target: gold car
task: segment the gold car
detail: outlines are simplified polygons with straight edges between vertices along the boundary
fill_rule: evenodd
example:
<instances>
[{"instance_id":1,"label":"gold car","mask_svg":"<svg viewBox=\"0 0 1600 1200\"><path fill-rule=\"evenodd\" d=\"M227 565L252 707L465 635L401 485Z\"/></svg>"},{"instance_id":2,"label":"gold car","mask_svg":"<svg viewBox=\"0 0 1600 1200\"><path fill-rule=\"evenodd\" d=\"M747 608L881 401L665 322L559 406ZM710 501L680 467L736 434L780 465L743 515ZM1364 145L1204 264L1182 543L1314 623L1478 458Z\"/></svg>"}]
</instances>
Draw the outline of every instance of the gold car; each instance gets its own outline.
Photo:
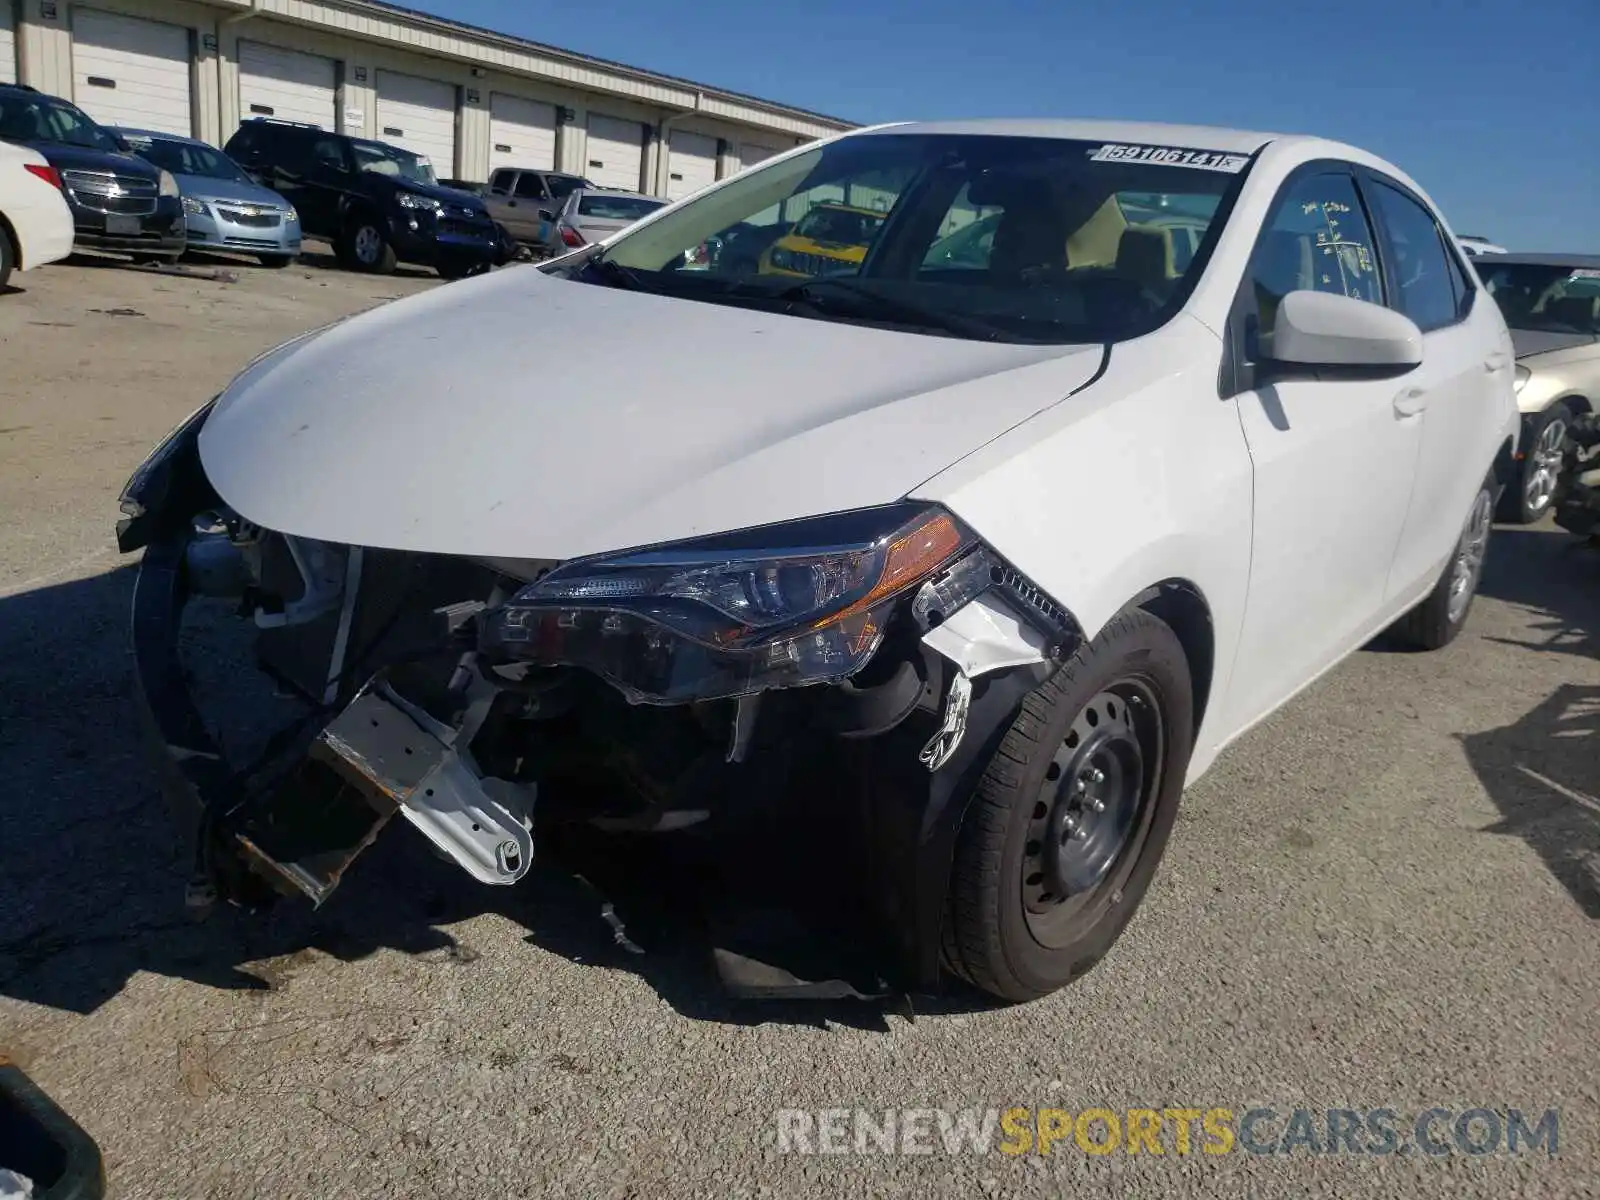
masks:
<instances>
[{"instance_id":1,"label":"gold car","mask_svg":"<svg viewBox=\"0 0 1600 1200\"><path fill-rule=\"evenodd\" d=\"M1600 256L1496 253L1473 257L1473 266L1504 315L1515 348L1517 398L1523 417L1517 457L1520 474L1515 487L1507 487L1501 519L1519 523L1535 522L1550 510L1563 465L1567 428L1574 417L1593 412L1600 403Z\"/></svg>"},{"instance_id":2,"label":"gold car","mask_svg":"<svg viewBox=\"0 0 1600 1200\"><path fill-rule=\"evenodd\" d=\"M779 239L762 254L758 269L760 274L802 277L853 273L858 270L887 213L881 211L832 202L825 202L812 207L786 235Z\"/></svg>"}]
</instances>

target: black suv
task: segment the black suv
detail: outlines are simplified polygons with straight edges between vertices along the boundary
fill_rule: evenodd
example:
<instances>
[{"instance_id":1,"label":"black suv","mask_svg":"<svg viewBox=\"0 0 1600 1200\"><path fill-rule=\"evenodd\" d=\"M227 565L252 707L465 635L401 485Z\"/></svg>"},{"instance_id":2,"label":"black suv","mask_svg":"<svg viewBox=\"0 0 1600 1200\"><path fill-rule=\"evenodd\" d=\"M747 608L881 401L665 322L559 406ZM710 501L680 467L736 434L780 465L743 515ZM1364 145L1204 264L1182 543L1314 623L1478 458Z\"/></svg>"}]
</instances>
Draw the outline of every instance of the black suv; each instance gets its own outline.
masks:
<instances>
[{"instance_id":1,"label":"black suv","mask_svg":"<svg viewBox=\"0 0 1600 1200\"><path fill-rule=\"evenodd\" d=\"M69 102L23 85L0 84L0 140L23 144L41 153L61 177L62 189L73 215L77 247L131 253L137 261L176 260L185 249L185 222L179 190L171 175L132 153L124 142Z\"/></svg>"},{"instance_id":2,"label":"black suv","mask_svg":"<svg viewBox=\"0 0 1600 1200\"><path fill-rule=\"evenodd\" d=\"M485 272L496 262L499 251L497 232L481 198L440 186L431 167L419 156L390 144L329 132L319 126L264 118L245 120L223 149L261 184L283 195L299 211L303 233L331 242L342 264L371 273L391 273L397 261L431 266L447 279Z\"/></svg>"}]
</instances>

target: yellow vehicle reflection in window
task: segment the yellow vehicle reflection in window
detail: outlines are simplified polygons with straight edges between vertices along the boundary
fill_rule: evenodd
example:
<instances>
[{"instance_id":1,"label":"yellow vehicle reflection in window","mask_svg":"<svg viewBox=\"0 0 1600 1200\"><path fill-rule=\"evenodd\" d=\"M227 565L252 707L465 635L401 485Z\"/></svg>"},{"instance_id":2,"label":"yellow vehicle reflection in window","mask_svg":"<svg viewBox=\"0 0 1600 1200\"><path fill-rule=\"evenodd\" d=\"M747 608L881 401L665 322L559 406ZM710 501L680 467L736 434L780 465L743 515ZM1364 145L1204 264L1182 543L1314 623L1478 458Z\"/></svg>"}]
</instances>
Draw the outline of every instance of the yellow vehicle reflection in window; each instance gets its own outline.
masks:
<instances>
[{"instance_id":1,"label":"yellow vehicle reflection in window","mask_svg":"<svg viewBox=\"0 0 1600 1200\"><path fill-rule=\"evenodd\" d=\"M801 277L853 273L858 269L887 214L881 211L825 201L815 206L801 218L790 232L778 240L761 255L758 273Z\"/></svg>"}]
</instances>

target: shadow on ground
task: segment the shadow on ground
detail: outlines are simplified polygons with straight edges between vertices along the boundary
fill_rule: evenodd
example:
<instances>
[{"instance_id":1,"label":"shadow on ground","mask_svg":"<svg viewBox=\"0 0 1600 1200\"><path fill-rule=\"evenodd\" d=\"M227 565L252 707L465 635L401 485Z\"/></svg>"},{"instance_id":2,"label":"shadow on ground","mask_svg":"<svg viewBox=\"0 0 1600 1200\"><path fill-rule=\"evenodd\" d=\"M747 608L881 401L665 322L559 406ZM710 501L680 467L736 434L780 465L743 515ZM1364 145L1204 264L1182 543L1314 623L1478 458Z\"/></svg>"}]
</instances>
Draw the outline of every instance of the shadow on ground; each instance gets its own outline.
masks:
<instances>
[{"instance_id":1,"label":"shadow on ground","mask_svg":"<svg viewBox=\"0 0 1600 1200\"><path fill-rule=\"evenodd\" d=\"M685 1016L728 1023L840 1023L881 1030L888 1012L905 1010L905 999L808 1001L734 999L720 986L711 958L712 921L694 889L685 886L715 870L693 840L585 838L541 846L534 871L514 890L481 886L433 855L423 840L399 819L359 860L321 911L290 900L261 915L221 908L199 925L185 918L173 830L136 717L126 633L134 567L0 599L0 827L0 995L74 1012L92 1012L120 991L135 972L153 972L223 989L273 988L276 961L310 949L352 962L384 949L415 955L472 957L443 927L491 911L523 925L529 943L578 963L612 965L636 972ZM816 846L784 842L782 856L808 863L838 861L820 829ZM917 1011L966 1011L985 1002L963 991ZM859 964L845 961L841 971L860 981Z\"/></svg>"},{"instance_id":2,"label":"shadow on ground","mask_svg":"<svg viewBox=\"0 0 1600 1200\"><path fill-rule=\"evenodd\" d=\"M1483 832L1524 839L1588 917L1600 921L1600 686L1568 683L1511 725L1461 737L1468 758L1502 816ZM1577 540L1539 528L1504 527L1496 529L1481 586L1483 593L1522 607L1533 615L1531 636L1521 639L1491 638L1533 651L1594 659L1600 656L1600 553Z\"/></svg>"}]
</instances>

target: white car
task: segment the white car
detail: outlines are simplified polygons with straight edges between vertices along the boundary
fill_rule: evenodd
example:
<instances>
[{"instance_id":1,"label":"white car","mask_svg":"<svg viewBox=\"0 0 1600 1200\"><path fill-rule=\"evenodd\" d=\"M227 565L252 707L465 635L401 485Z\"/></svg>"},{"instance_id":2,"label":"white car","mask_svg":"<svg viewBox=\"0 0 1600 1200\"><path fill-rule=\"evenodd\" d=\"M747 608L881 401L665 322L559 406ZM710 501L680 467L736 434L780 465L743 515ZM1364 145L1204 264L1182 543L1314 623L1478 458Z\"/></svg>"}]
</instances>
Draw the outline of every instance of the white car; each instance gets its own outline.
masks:
<instances>
[{"instance_id":1,"label":"white car","mask_svg":"<svg viewBox=\"0 0 1600 1200\"><path fill-rule=\"evenodd\" d=\"M61 191L59 175L38 151L0 140L0 289L5 287L12 270L25 271L68 257L73 246L74 228L71 212Z\"/></svg>"},{"instance_id":2,"label":"white car","mask_svg":"<svg viewBox=\"0 0 1600 1200\"><path fill-rule=\"evenodd\" d=\"M1503 246L1491 242L1487 239L1480 236L1470 235L1460 235L1457 239L1462 249L1468 254L1475 257L1486 254L1507 254L1507 249Z\"/></svg>"},{"instance_id":3,"label":"white car","mask_svg":"<svg viewBox=\"0 0 1600 1200\"><path fill-rule=\"evenodd\" d=\"M654 830L741 821L774 804L823 840L762 834L743 864L761 878L808 880L843 914L840 942L877 948L886 977L920 990L952 973L1007 1001L1038 997L1071 981L1108 951L1145 895L1183 793L1233 740L1386 628L1419 647L1443 647L1466 621L1519 429L1509 332L1429 198L1403 171L1360 149L1314 138L1195 127L1033 120L874 126L794 149L657 212L592 248L388 305L268 352L169 437L127 484L119 545L144 551L133 619L139 678L195 852L192 899L253 902L274 888L325 900L354 856L396 811L477 881L515 883L533 857L532 817ZM190 593L243 599L260 627L259 660L308 703L301 742L242 786L184 688L175 618ZM684 253L738 226L743 243L768 243L827 201L888 212L868 247L818 242L805 256L814 274L762 273L756 250L686 271ZM934 251L952 228L1000 214L982 255ZM1176 256L1171 228L1142 218L1162 205L1204 227L1196 253ZM718 957L732 984L762 988L739 968L749 948Z\"/></svg>"}]
</instances>

